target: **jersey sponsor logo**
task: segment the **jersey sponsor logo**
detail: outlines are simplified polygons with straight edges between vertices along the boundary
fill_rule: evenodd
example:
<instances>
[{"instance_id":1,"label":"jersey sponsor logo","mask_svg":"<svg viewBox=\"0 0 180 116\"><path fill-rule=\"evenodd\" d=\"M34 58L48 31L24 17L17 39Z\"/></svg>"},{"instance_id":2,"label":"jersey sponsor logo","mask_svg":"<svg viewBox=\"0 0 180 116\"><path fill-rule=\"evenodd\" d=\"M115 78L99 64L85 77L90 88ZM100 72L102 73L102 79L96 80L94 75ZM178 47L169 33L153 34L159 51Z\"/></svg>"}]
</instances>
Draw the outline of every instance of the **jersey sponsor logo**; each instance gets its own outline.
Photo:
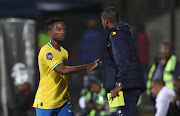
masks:
<instances>
[{"instance_id":1,"label":"jersey sponsor logo","mask_svg":"<svg viewBox=\"0 0 180 116\"><path fill-rule=\"evenodd\" d=\"M51 60L53 60L53 56L51 52L50 52L46 54L46 59Z\"/></svg>"}]
</instances>

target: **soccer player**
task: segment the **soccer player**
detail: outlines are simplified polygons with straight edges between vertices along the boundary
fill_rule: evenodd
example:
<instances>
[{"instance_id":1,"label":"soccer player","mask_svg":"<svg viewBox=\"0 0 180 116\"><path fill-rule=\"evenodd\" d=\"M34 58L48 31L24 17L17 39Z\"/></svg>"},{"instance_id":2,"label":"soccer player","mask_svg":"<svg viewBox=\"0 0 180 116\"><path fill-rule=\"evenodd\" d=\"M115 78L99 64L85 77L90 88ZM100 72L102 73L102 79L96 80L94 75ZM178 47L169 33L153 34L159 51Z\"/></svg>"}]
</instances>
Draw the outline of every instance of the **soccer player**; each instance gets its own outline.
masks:
<instances>
[{"instance_id":1,"label":"soccer player","mask_svg":"<svg viewBox=\"0 0 180 116\"><path fill-rule=\"evenodd\" d=\"M38 89L36 95L35 100L33 105L36 109L36 115L39 116L72 116L72 112L70 108L70 97L67 91L68 87L68 79L67 75L70 74L79 72L85 70L89 71L97 67L97 64L99 60L97 60L92 63L84 65L71 67L69 66L65 66L67 65L68 57L68 53L61 45L64 40L65 40L66 32L66 28L61 18L55 17L51 18L47 21L47 23L48 33L50 37L50 41L49 43L42 47L39 53L38 59L40 74L40 80Z\"/></svg>"}]
</instances>

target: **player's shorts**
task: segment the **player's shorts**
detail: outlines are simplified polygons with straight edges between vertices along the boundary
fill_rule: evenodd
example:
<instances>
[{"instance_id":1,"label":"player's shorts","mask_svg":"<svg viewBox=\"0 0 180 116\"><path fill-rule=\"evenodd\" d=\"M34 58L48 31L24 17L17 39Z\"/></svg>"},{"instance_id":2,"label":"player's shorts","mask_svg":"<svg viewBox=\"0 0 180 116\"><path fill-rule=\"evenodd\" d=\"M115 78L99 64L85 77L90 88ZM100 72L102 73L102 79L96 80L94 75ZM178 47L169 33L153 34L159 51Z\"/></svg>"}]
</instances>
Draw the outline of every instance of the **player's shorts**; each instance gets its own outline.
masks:
<instances>
[{"instance_id":1,"label":"player's shorts","mask_svg":"<svg viewBox=\"0 0 180 116\"><path fill-rule=\"evenodd\" d=\"M72 115L71 104L69 103L67 103L62 106L62 107L54 109L44 109L36 108L36 116L74 116Z\"/></svg>"}]
</instances>

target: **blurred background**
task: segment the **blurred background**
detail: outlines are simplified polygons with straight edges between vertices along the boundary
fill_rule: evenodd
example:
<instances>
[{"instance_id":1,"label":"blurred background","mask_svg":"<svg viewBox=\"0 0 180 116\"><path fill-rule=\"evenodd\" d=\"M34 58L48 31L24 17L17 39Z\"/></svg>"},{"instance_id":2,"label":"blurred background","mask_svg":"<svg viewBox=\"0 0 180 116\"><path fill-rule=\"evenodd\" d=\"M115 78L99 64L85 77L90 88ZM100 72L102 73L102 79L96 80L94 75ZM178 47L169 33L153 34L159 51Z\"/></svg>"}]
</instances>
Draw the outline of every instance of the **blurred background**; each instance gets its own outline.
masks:
<instances>
[{"instance_id":1,"label":"blurred background","mask_svg":"<svg viewBox=\"0 0 180 116\"><path fill-rule=\"evenodd\" d=\"M37 58L40 48L49 41L49 37L45 28L45 23L48 18L53 16L62 18L66 26L67 30L66 40L64 42L63 47L69 51L69 65L72 66L91 62L100 57L101 53L103 38L103 28L101 24L101 14L104 9L108 7L115 7L119 10L121 21L128 22L131 26L134 38L135 38L146 80L147 80L149 71L155 57L159 55L158 51L161 42L167 42L171 44L172 51L179 59L180 55L180 0L0 0L0 116L33 116L35 115L33 107L31 108L38 85L39 79L39 75ZM91 84L95 81L100 85L101 85L102 78L100 69L89 72L85 72L69 75L69 92L72 99L72 108L76 115L78 116L79 108L81 105L80 99L84 94L82 90ZM138 116L153 116L154 111L153 104L145 93L142 96L142 101L138 106Z\"/></svg>"}]
</instances>

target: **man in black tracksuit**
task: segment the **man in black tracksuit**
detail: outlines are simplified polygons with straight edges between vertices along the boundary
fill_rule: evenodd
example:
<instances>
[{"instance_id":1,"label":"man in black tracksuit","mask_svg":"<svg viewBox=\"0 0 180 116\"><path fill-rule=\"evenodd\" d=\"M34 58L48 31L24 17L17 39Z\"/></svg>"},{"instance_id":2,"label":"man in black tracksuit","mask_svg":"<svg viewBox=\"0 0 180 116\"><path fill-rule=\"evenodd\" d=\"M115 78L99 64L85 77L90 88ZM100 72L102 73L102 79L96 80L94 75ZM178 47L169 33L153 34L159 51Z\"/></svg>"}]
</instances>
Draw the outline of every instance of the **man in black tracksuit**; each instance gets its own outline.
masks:
<instances>
[{"instance_id":1,"label":"man in black tracksuit","mask_svg":"<svg viewBox=\"0 0 180 116\"><path fill-rule=\"evenodd\" d=\"M135 41L133 37L131 32L130 27L127 23L121 22L119 22L119 14L117 9L112 7L109 7L103 11L101 18L103 27L106 29L105 38L105 44L104 49L103 56L101 59L100 66L102 63L103 79L103 86L106 90L107 92L111 92L111 97L115 97L118 96L118 92L122 90L124 94L125 106L122 106L118 107L117 114L119 116L136 116L136 105L138 100L141 93L145 91L146 87L144 78L140 63L139 57L135 46Z\"/></svg>"}]
</instances>

